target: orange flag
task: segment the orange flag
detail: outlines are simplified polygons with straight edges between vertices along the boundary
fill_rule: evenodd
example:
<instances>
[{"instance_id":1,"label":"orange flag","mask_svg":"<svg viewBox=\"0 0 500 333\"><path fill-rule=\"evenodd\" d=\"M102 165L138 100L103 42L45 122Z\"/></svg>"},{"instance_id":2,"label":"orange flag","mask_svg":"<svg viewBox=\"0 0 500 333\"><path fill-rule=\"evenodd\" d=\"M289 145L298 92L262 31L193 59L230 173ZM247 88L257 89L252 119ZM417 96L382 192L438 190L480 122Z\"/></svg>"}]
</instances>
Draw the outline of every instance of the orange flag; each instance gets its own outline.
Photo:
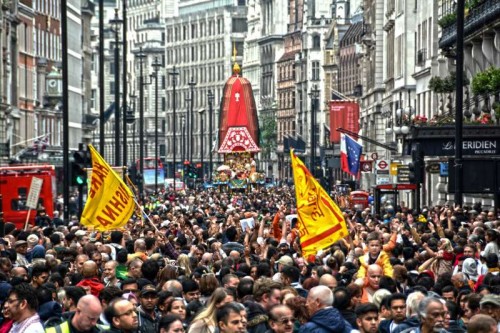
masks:
<instances>
[{"instance_id":1,"label":"orange flag","mask_svg":"<svg viewBox=\"0 0 500 333\"><path fill-rule=\"evenodd\" d=\"M296 195L298 221L297 226L299 230L300 240L303 257L310 261L312 260L319 250L326 248L341 239L348 235L348 230L342 213L338 206L329 196L313 176L301 160L291 150L291 157Z\"/></svg>"}]
</instances>

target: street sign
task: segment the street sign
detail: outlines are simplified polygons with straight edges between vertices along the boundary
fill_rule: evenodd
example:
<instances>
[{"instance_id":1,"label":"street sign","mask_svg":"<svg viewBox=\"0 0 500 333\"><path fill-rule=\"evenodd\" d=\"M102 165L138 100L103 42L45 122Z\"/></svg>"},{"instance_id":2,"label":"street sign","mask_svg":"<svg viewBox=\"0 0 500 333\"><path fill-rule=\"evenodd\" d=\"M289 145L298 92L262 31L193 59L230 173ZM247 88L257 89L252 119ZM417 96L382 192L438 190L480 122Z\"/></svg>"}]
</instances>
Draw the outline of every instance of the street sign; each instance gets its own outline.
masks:
<instances>
[{"instance_id":1,"label":"street sign","mask_svg":"<svg viewBox=\"0 0 500 333\"><path fill-rule=\"evenodd\" d=\"M360 168L362 172L372 172L372 162L374 161L368 161L364 160L366 161L360 161Z\"/></svg>"},{"instance_id":2,"label":"street sign","mask_svg":"<svg viewBox=\"0 0 500 333\"><path fill-rule=\"evenodd\" d=\"M391 176L387 173L388 174L381 174L377 173L376 178L376 185L380 185L389 184L391 183L390 178L391 180Z\"/></svg>"},{"instance_id":3,"label":"street sign","mask_svg":"<svg viewBox=\"0 0 500 333\"><path fill-rule=\"evenodd\" d=\"M409 177L410 175L409 165L403 165L399 164L397 170L397 183L409 183L410 181Z\"/></svg>"},{"instance_id":4,"label":"street sign","mask_svg":"<svg viewBox=\"0 0 500 333\"><path fill-rule=\"evenodd\" d=\"M376 165L376 169L379 170L388 170L389 163L385 160L381 160L377 161Z\"/></svg>"},{"instance_id":5,"label":"street sign","mask_svg":"<svg viewBox=\"0 0 500 333\"><path fill-rule=\"evenodd\" d=\"M440 177L448 177L449 173L448 164L448 162L440 162Z\"/></svg>"},{"instance_id":6,"label":"street sign","mask_svg":"<svg viewBox=\"0 0 500 333\"><path fill-rule=\"evenodd\" d=\"M391 162L390 165L390 174L393 176L397 176L398 172L398 167L399 163L397 162Z\"/></svg>"},{"instance_id":7,"label":"street sign","mask_svg":"<svg viewBox=\"0 0 500 333\"><path fill-rule=\"evenodd\" d=\"M429 173L435 174L440 173L440 163L438 162L429 162L425 168L426 172Z\"/></svg>"},{"instance_id":8,"label":"street sign","mask_svg":"<svg viewBox=\"0 0 500 333\"><path fill-rule=\"evenodd\" d=\"M32 209L36 209L38 204L39 194L40 196L41 188L43 183L43 179L35 177L33 177L31 183L29 193L27 199L26 206Z\"/></svg>"}]
</instances>

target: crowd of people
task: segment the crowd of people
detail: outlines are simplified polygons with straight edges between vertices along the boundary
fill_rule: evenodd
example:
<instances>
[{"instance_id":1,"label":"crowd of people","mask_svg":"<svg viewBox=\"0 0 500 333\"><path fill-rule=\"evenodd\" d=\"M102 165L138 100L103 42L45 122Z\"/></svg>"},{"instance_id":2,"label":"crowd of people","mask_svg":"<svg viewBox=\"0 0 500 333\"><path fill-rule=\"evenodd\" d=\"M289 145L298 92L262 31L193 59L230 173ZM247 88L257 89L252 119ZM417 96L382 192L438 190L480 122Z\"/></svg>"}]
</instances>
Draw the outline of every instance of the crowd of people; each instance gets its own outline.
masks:
<instances>
[{"instance_id":1,"label":"crowd of people","mask_svg":"<svg viewBox=\"0 0 500 333\"><path fill-rule=\"evenodd\" d=\"M369 208L359 211L347 209L343 212L350 234L306 260L301 254L293 187L285 186L255 189L250 193L222 193L215 190L164 193L144 199L143 213L132 217L122 230L100 232L83 227L76 217L65 219L47 217L25 230L16 229L14 224L5 222L5 236L0 239L0 291L1 315L0 333L76 333L83 332L168 333L288 333L365 332L400 333L457 332L486 333L500 332L499 215L494 210L483 210L480 205L469 207L439 206L422 208L419 212L400 206L377 214ZM239 222L253 218L253 224Z\"/></svg>"}]
</instances>

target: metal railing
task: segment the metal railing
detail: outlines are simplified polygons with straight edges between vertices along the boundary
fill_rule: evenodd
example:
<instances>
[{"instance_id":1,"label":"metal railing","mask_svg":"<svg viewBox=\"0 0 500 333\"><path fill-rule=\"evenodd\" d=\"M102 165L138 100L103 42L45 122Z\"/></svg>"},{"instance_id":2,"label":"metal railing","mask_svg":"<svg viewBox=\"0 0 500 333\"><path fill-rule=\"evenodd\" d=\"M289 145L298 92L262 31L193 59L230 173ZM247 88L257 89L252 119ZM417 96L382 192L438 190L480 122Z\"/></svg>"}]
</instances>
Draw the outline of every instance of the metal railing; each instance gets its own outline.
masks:
<instances>
[{"instance_id":1,"label":"metal railing","mask_svg":"<svg viewBox=\"0 0 500 333\"><path fill-rule=\"evenodd\" d=\"M464 38L496 21L500 20L500 1L496 0L485 0L484 2L469 10L469 14L465 17L464 32ZM451 47L455 44L457 39L456 32L456 21L455 23L442 29L442 35L439 41L439 48L447 48Z\"/></svg>"}]
</instances>

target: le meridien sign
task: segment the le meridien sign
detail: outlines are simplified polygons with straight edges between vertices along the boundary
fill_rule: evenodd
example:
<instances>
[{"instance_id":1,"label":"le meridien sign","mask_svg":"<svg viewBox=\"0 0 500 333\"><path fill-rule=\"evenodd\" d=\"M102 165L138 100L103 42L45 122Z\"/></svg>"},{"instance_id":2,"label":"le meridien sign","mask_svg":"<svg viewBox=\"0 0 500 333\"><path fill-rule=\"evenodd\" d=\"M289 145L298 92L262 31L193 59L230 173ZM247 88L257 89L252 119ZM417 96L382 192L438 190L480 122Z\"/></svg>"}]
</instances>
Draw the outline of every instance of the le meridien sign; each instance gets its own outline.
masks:
<instances>
[{"instance_id":1,"label":"le meridien sign","mask_svg":"<svg viewBox=\"0 0 500 333\"><path fill-rule=\"evenodd\" d=\"M444 126L415 126L411 128L408 140L411 144L419 143L423 151L425 156L455 156L455 129L453 125L446 125ZM483 157L500 156L500 126L496 125L464 125L462 136L462 155L470 157ZM408 149L408 154L412 150Z\"/></svg>"},{"instance_id":2,"label":"le meridien sign","mask_svg":"<svg viewBox=\"0 0 500 333\"><path fill-rule=\"evenodd\" d=\"M462 152L464 156L477 156L500 155L500 139L487 138L489 139L463 139L462 146ZM455 140L451 139L438 139L436 138L432 140L425 140L420 141L421 145L426 156L454 156L455 152Z\"/></svg>"}]
</instances>

